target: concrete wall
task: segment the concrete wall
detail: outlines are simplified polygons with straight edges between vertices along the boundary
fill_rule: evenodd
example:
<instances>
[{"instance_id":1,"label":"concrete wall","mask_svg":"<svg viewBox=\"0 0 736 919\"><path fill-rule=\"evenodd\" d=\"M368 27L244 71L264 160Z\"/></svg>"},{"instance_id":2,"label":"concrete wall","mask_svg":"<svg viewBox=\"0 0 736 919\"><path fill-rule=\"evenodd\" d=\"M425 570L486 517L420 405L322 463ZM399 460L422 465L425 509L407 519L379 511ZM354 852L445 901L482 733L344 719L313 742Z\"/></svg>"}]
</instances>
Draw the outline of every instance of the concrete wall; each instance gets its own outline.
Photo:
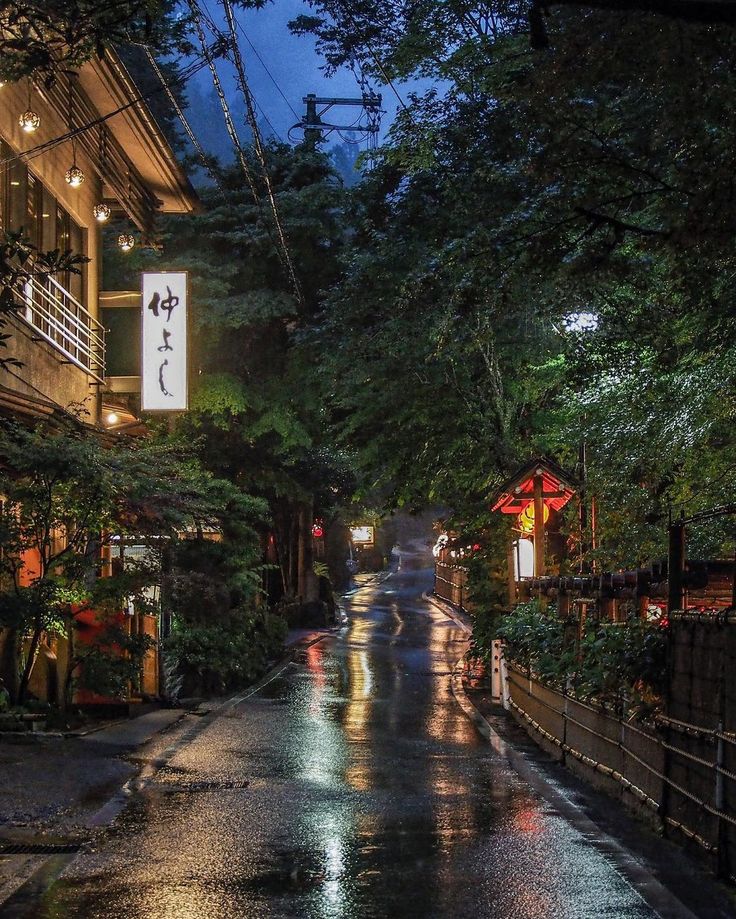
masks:
<instances>
[{"instance_id":1,"label":"concrete wall","mask_svg":"<svg viewBox=\"0 0 736 919\"><path fill-rule=\"evenodd\" d=\"M98 398L98 387L91 385L94 381L77 367L64 361L64 356L44 341L34 340L34 330L17 317L11 317L5 331L13 335L2 357L12 356L23 363L22 368L12 368L12 373L7 372L0 375L0 384L16 392L32 397L44 397L68 410L82 404L89 414L83 419L91 423L99 419Z\"/></svg>"}]
</instances>

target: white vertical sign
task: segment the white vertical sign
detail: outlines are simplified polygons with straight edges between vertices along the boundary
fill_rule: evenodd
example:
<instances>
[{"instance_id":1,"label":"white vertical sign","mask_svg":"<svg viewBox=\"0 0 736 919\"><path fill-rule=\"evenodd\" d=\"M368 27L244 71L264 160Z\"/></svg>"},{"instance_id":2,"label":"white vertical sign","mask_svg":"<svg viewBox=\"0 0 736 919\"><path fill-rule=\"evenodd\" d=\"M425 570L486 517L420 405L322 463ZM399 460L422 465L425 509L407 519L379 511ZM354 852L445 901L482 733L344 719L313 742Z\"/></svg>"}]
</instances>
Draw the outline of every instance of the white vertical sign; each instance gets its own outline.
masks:
<instances>
[{"instance_id":1,"label":"white vertical sign","mask_svg":"<svg viewBox=\"0 0 736 919\"><path fill-rule=\"evenodd\" d=\"M142 333L141 408L145 411L181 411L187 409L187 274L183 272L144 272L142 276Z\"/></svg>"}]
</instances>

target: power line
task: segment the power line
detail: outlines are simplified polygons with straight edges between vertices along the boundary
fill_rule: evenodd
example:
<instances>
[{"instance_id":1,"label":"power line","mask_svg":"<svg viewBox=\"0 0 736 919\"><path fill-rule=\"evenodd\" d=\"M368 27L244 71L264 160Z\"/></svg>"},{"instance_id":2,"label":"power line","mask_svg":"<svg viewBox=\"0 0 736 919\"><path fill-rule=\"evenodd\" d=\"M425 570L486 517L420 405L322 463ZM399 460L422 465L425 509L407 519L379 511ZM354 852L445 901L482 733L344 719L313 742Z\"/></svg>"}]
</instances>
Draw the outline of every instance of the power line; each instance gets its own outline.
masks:
<instances>
[{"instance_id":1,"label":"power line","mask_svg":"<svg viewBox=\"0 0 736 919\"><path fill-rule=\"evenodd\" d=\"M222 35L222 34L207 6L205 0L199 0L199 5L205 19L211 31L215 34ZM258 100L253 96L255 104L261 116L268 125L274 135L283 142L283 138L281 134L272 123L263 107L259 104ZM236 24L257 55L277 89L288 104L288 101L265 64L252 44L240 22L236 20ZM230 42L228 42L228 47L230 46Z\"/></svg>"},{"instance_id":2,"label":"power line","mask_svg":"<svg viewBox=\"0 0 736 919\"><path fill-rule=\"evenodd\" d=\"M254 100L249 88L235 30L235 21L230 3L225 0L223 5L230 34L229 41L221 32L209 11L202 9L198 0L188 0L198 37L204 51L206 44L202 23L203 17L211 32L227 44L228 49L232 51L236 71L238 86L244 98L248 123L253 133L254 147L261 169L278 238L274 243L279 258L288 274L298 303L303 304L303 295L290 254L286 237L281 221L266 161L260 132L255 114ZM262 206L253 175L247 162L214 62L208 60L216 91L220 100L228 131L257 206Z\"/></svg>"},{"instance_id":3,"label":"power line","mask_svg":"<svg viewBox=\"0 0 736 919\"><path fill-rule=\"evenodd\" d=\"M279 213L272 182L269 174L260 132L255 115L253 98L247 80L244 64L240 53L235 26L235 20L230 0L220 0L224 10L232 42L231 46L238 80L238 84L246 105L246 115L254 136L254 146L260 165L283 258L297 301L302 306L304 302L303 294L290 253L287 239Z\"/></svg>"},{"instance_id":4,"label":"power line","mask_svg":"<svg viewBox=\"0 0 736 919\"><path fill-rule=\"evenodd\" d=\"M279 84L271 72L246 32L242 24L238 20L237 25L246 41L247 41L253 52L258 59L284 101L291 111L295 118L300 118L295 110L287 97L282 90Z\"/></svg>"},{"instance_id":5,"label":"power line","mask_svg":"<svg viewBox=\"0 0 736 919\"><path fill-rule=\"evenodd\" d=\"M212 167L211 163L179 104L173 92L167 83L163 73L149 47L145 47L145 52L149 62L165 90L166 94L193 146L199 157L203 167L214 181L223 198L225 197L224 190L218 174Z\"/></svg>"},{"instance_id":6,"label":"power line","mask_svg":"<svg viewBox=\"0 0 736 919\"><path fill-rule=\"evenodd\" d=\"M260 197L236 129L219 76L212 57L207 51L206 38L201 24L202 12L195 0L188 0L198 38L211 73L215 89L219 98L227 130L236 152L243 172L256 204L260 207ZM208 25L217 35L219 31L211 20ZM220 41L224 40L224 36L219 35Z\"/></svg>"}]
</instances>

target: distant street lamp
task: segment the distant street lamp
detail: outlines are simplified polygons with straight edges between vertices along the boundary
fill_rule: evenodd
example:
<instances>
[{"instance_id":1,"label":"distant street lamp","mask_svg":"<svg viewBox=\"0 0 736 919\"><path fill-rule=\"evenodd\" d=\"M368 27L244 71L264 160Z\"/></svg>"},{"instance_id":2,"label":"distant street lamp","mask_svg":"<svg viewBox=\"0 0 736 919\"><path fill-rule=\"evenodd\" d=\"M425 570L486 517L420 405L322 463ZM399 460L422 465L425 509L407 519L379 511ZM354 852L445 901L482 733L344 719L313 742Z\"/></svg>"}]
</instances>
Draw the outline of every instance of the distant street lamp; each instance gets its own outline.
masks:
<instances>
[{"instance_id":1,"label":"distant street lamp","mask_svg":"<svg viewBox=\"0 0 736 919\"><path fill-rule=\"evenodd\" d=\"M600 320L598 314L583 311L571 313L563 319L563 326L566 332L583 332L594 331L598 328Z\"/></svg>"}]
</instances>

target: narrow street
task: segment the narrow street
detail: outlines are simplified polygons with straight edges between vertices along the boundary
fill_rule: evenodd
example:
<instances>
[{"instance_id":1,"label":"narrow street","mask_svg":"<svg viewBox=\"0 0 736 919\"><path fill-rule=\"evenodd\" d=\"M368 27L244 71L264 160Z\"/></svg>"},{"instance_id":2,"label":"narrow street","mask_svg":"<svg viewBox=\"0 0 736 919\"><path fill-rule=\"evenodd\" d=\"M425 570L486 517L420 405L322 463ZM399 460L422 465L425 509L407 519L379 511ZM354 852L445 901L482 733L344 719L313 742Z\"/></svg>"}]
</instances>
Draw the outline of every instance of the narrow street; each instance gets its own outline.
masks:
<instances>
[{"instance_id":1,"label":"narrow street","mask_svg":"<svg viewBox=\"0 0 736 919\"><path fill-rule=\"evenodd\" d=\"M282 675L214 720L178 750L130 805L97 850L80 853L30 916L84 919L232 919L243 917L390 917L394 916L553 917L629 917L693 915L687 911L652 908L587 834L583 834L541 798L476 731L450 693L449 669L465 650L465 634L420 598L431 583L427 558L405 555L401 569L383 582L357 592L348 602L349 626L307 648Z\"/></svg>"}]
</instances>

